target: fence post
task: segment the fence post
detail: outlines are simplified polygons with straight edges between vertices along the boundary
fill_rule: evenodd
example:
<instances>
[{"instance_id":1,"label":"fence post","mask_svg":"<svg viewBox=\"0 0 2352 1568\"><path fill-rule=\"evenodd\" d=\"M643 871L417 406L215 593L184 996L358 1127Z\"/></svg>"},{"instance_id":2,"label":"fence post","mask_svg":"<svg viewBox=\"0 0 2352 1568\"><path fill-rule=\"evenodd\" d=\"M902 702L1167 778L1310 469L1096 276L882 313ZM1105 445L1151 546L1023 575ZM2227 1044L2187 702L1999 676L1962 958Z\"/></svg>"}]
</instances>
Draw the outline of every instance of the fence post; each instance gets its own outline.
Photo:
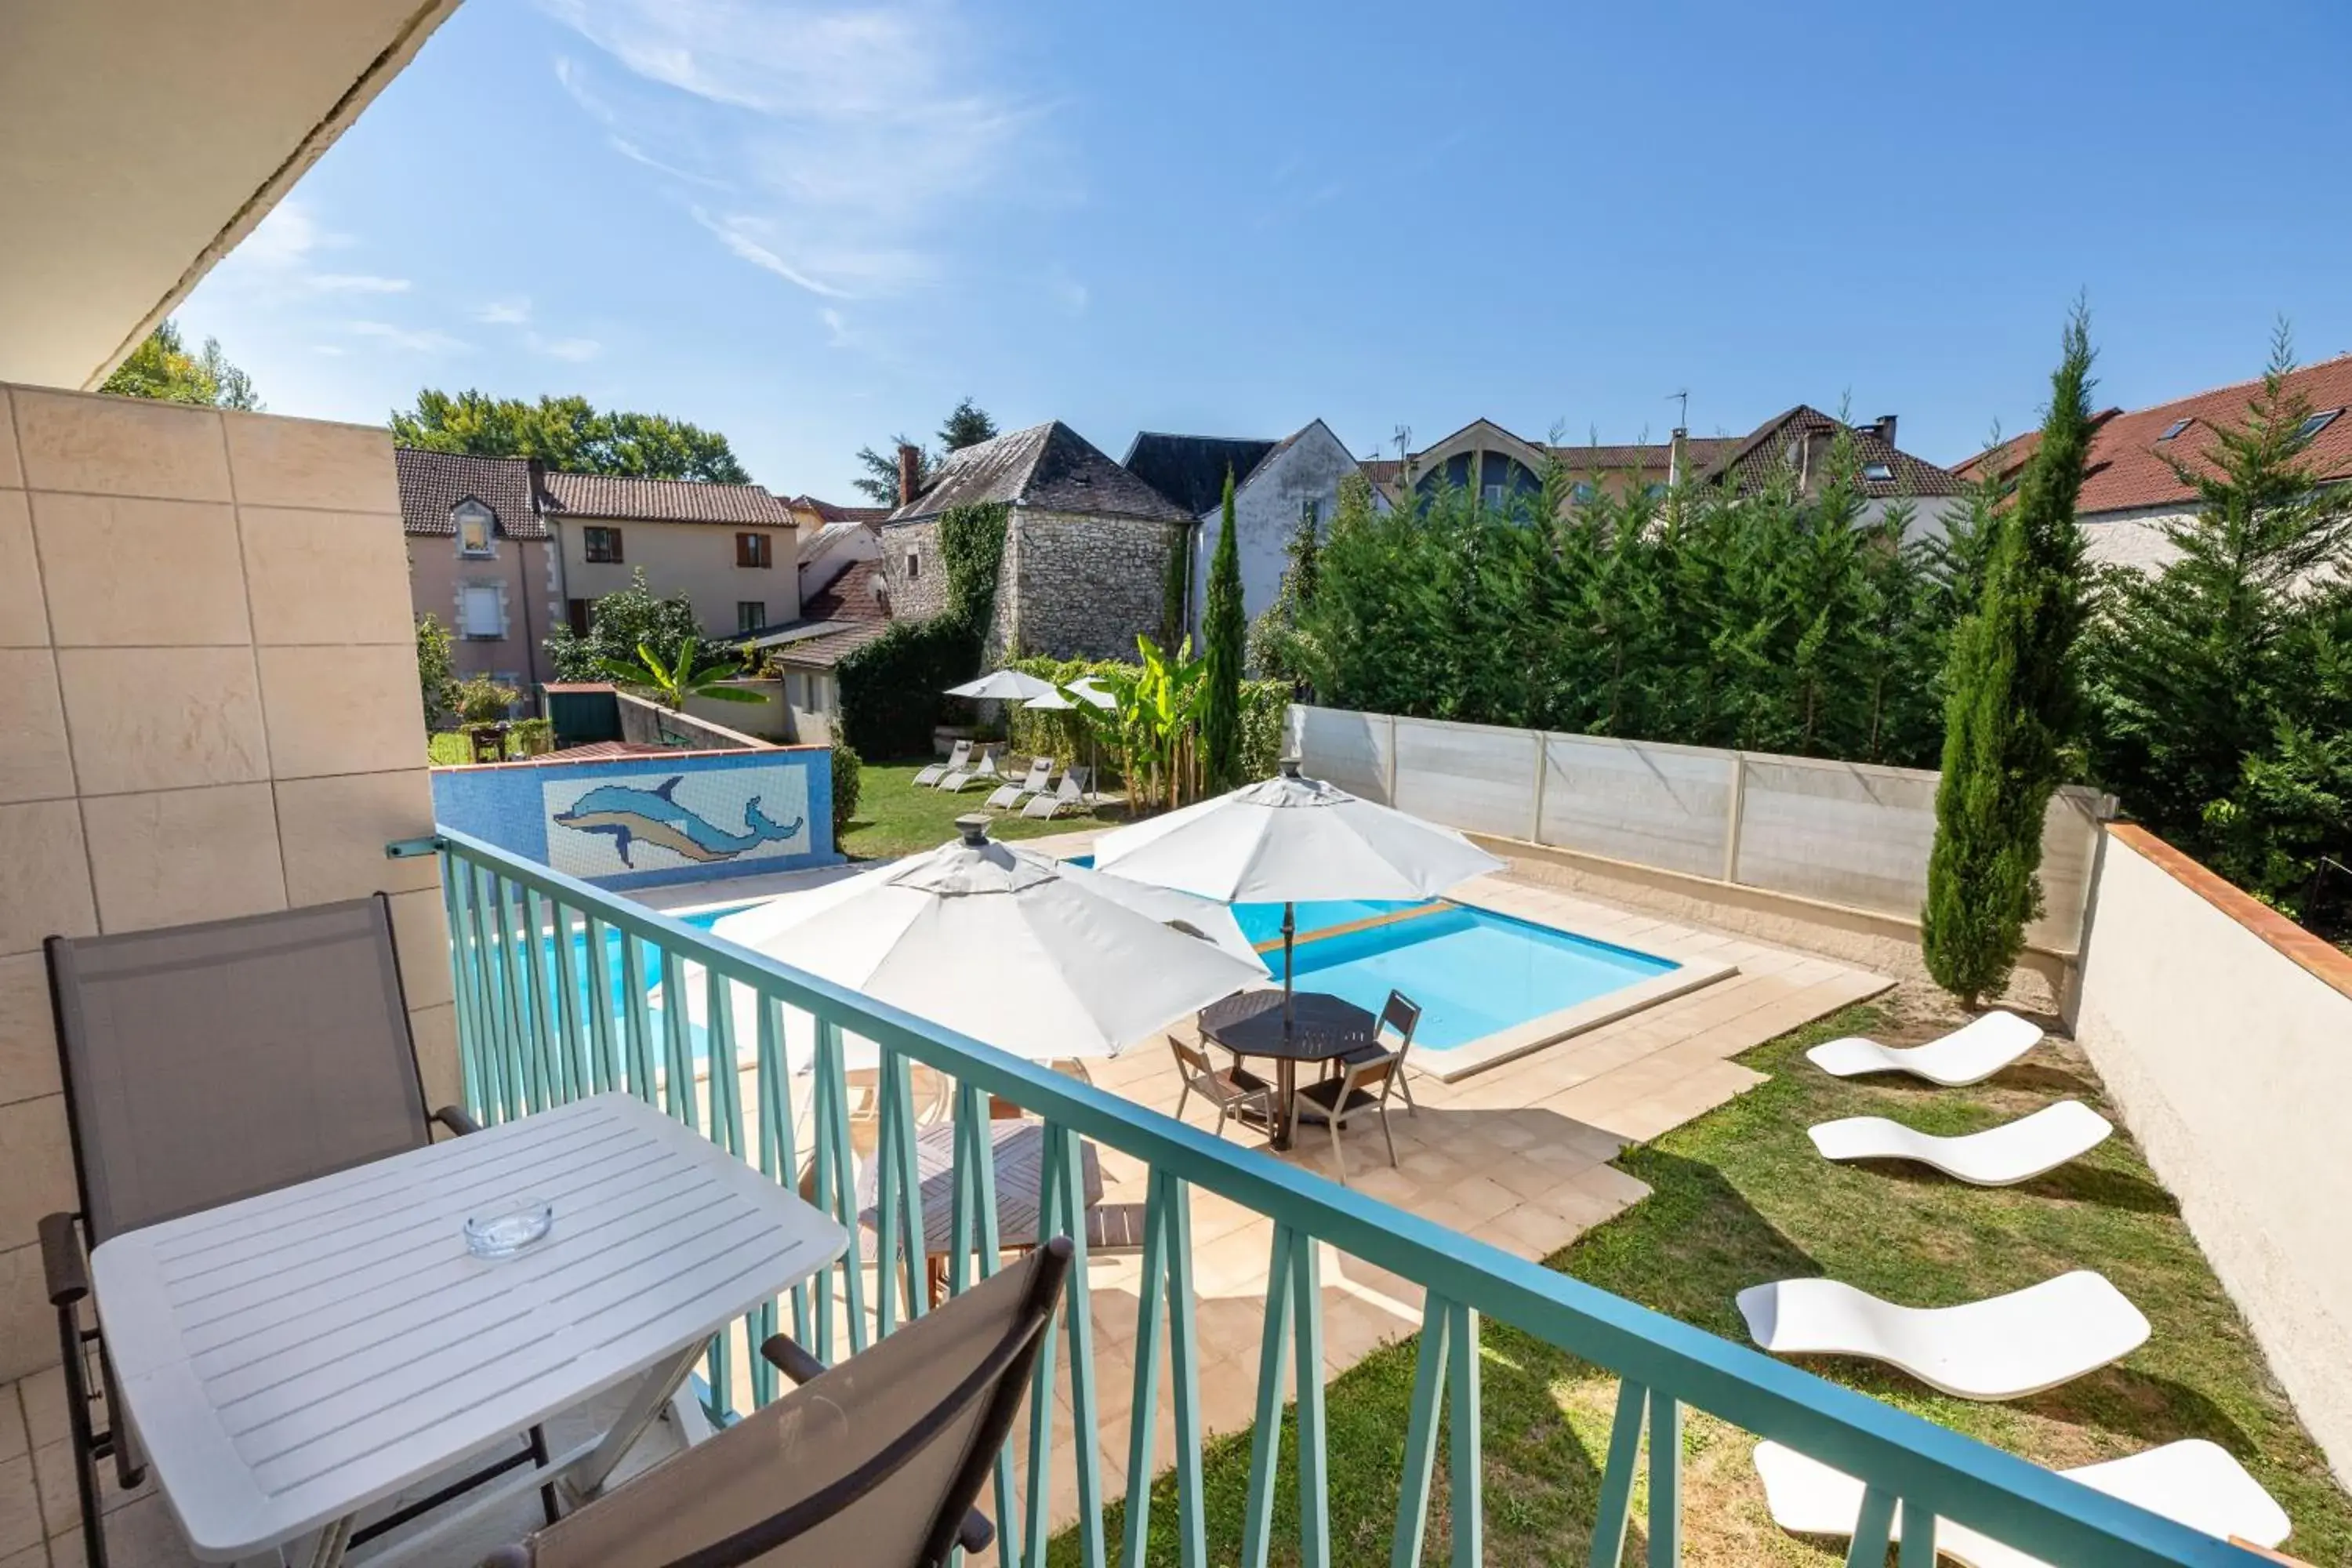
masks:
<instances>
[{"instance_id":1,"label":"fence post","mask_svg":"<svg viewBox=\"0 0 2352 1568\"><path fill-rule=\"evenodd\" d=\"M1548 739L1545 733L1539 731L1534 733L1536 771L1532 816L1527 837L1530 843L1542 843L1541 828L1548 774Z\"/></svg>"},{"instance_id":2,"label":"fence post","mask_svg":"<svg viewBox=\"0 0 2352 1568\"><path fill-rule=\"evenodd\" d=\"M1746 779L1744 753L1734 750L1729 758L1729 779L1726 819L1726 837L1722 879L1726 883L1736 883L1741 845Z\"/></svg>"},{"instance_id":3,"label":"fence post","mask_svg":"<svg viewBox=\"0 0 2352 1568\"><path fill-rule=\"evenodd\" d=\"M1383 804L1394 808L1396 802L1397 736L1397 720L1394 715L1385 716L1389 734L1386 759Z\"/></svg>"}]
</instances>

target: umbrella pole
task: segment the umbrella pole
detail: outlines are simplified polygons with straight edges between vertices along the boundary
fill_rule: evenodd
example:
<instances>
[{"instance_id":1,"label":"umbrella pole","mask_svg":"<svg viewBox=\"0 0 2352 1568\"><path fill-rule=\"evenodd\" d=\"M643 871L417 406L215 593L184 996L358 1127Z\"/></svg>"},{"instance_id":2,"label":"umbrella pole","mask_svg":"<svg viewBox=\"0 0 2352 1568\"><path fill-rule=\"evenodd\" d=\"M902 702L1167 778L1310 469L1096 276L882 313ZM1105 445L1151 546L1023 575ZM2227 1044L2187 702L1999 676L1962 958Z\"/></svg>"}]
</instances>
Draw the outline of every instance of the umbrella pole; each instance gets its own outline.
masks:
<instances>
[{"instance_id":1,"label":"umbrella pole","mask_svg":"<svg viewBox=\"0 0 2352 1568\"><path fill-rule=\"evenodd\" d=\"M1295 934L1295 904L1286 900L1281 930L1284 942L1284 1033L1286 1039L1291 1036L1293 1025L1292 1006L1293 994L1292 961Z\"/></svg>"}]
</instances>

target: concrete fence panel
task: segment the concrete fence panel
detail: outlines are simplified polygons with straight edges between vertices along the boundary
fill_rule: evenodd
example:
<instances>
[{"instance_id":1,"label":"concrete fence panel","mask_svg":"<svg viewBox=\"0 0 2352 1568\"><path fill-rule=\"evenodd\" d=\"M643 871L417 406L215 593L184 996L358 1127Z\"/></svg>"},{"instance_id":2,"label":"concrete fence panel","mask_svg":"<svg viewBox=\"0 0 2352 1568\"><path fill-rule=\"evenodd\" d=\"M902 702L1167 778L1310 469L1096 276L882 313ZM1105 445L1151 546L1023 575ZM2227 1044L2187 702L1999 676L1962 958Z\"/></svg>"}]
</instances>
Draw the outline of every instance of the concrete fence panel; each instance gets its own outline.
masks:
<instances>
[{"instance_id":1,"label":"concrete fence panel","mask_svg":"<svg viewBox=\"0 0 2352 1568\"><path fill-rule=\"evenodd\" d=\"M1535 833L1544 740L1538 732L1401 718L1394 720L1394 806L1464 830L1526 837Z\"/></svg>"},{"instance_id":2,"label":"concrete fence panel","mask_svg":"<svg viewBox=\"0 0 2352 1568\"><path fill-rule=\"evenodd\" d=\"M1382 716L1293 704L1286 713L1285 751L1289 755L1312 759L1309 773L1361 796L1385 804L1390 804L1390 764L1393 735L1392 721Z\"/></svg>"},{"instance_id":3,"label":"concrete fence panel","mask_svg":"<svg viewBox=\"0 0 2352 1568\"><path fill-rule=\"evenodd\" d=\"M1938 778L1932 773L1753 754L1746 756L1739 848L1732 881L1860 909L1916 916L1924 901L1927 859L1935 837L1934 796Z\"/></svg>"},{"instance_id":4,"label":"concrete fence panel","mask_svg":"<svg viewBox=\"0 0 2352 1568\"><path fill-rule=\"evenodd\" d=\"M1604 738L1549 735L1544 741L1547 761L1538 842L1619 860L1717 879L1724 874L1732 790L1731 755L1721 752Z\"/></svg>"}]
</instances>

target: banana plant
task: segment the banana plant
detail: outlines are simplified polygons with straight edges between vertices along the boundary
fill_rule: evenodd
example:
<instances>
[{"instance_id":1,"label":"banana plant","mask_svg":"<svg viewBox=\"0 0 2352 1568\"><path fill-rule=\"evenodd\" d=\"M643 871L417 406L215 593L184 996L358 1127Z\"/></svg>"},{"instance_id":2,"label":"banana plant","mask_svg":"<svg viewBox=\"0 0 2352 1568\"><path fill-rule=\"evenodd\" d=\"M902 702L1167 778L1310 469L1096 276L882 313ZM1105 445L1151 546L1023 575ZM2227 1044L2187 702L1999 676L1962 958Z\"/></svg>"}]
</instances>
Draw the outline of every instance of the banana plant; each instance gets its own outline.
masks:
<instances>
[{"instance_id":1,"label":"banana plant","mask_svg":"<svg viewBox=\"0 0 2352 1568\"><path fill-rule=\"evenodd\" d=\"M648 693L656 701L673 710L682 710L688 700L698 697L741 703L763 703L765 697L725 683L741 673L736 663L723 655L704 663L700 640L689 636L682 640L674 661L666 665L645 642L636 645L637 662L606 658L599 661L599 669L614 683Z\"/></svg>"},{"instance_id":2,"label":"banana plant","mask_svg":"<svg viewBox=\"0 0 2352 1568\"><path fill-rule=\"evenodd\" d=\"M1171 655L1146 635L1138 638L1139 665L1133 669L1115 669L1097 676L1097 684L1114 698L1109 710L1083 710L1101 738L1119 751L1132 802L1172 808L1196 789L1198 725L1206 693L1206 661L1192 657L1189 638Z\"/></svg>"}]
</instances>

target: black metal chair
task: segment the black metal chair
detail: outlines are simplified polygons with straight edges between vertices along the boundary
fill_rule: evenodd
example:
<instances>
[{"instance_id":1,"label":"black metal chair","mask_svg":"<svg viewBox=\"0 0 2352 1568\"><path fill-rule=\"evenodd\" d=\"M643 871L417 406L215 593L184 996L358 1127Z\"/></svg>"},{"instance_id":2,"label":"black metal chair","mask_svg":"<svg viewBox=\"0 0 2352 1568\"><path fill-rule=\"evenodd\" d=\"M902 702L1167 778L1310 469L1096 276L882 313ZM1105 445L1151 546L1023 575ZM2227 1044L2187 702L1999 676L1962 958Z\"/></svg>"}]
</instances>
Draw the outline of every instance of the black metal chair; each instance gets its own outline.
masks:
<instances>
[{"instance_id":1,"label":"black metal chair","mask_svg":"<svg viewBox=\"0 0 2352 1568\"><path fill-rule=\"evenodd\" d=\"M402 989L387 900L378 896L204 924L89 938L50 937L45 943L80 1208L44 1218L38 1226L47 1291L58 1317L87 1557L92 1568L106 1563L96 1464L110 1457L125 1489L145 1476L99 1330L82 1321L89 1287L87 1251L124 1232L269 1192L428 1144L436 1123L457 1134L476 1127L457 1107L427 1112ZM542 1436L534 1429L527 1447L486 1475L546 1458ZM414 1516L406 1512L369 1527L371 1536ZM94 1415L103 1390L105 1422Z\"/></svg>"},{"instance_id":2,"label":"black metal chair","mask_svg":"<svg viewBox=\"0 0 2352 1568\"><path fill-rule=\"evenodd\" d=\"M983 1551L994 1538L992 1525L972 1507L1013 1424L1075 1253L1070 1240L1057 1237L1010 1268L828 1371L789 1338L774 1337L761 1353L798 1385L781 1399L488 1559L483 1568L732 1568L756 1561L765 1568L937 1568L956 1549Z\"/></svg>"}]
</instances>

